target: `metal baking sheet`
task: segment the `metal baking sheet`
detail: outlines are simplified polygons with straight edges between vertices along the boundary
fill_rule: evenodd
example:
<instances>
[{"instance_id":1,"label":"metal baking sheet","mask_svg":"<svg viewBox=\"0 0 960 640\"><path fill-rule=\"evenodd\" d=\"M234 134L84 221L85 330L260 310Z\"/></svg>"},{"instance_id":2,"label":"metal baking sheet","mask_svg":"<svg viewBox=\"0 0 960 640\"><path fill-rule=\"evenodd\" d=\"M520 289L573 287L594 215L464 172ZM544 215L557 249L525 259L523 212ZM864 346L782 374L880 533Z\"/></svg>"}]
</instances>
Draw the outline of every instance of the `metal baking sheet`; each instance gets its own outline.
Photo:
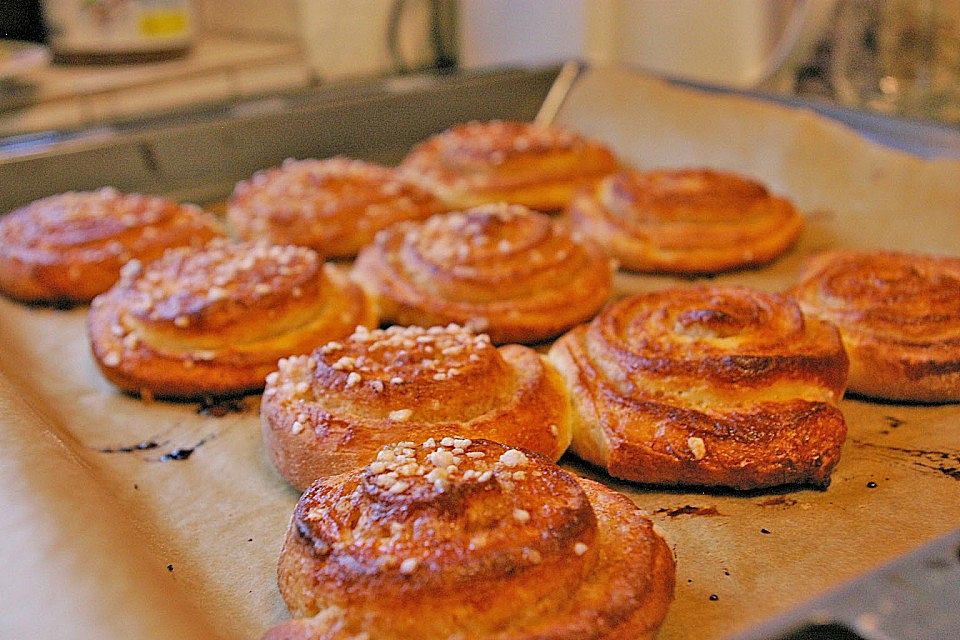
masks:
<instances>
[{"instance_id":1,"label":"metal baking sheet","mask_svg":"<svg viewBox=\"0 0 960 640\"><path fill-rule=\"evenodd\" d=\"M532 120L559 70L555 66L539 69L472 72L450 75L411 75L366 82L341 82L303 92L279 94L192 111L174 113L145 120L107 123L96 128L0 140L0 211L7 211L40 197L73 189L92 189L108 184L122 190L163 193L182 199L202 202L226 197L236 182L262 168L274 165L288 157L325 157L339 154L384 163L397 162L412 144L459 121L501 118Z\"/></svg>"},{"instance_id":2,"label":"metal baking sheet","mask_svg":"<svg viewBox=\"0 0 960 640\"><path fill-rule=\"evenodd\" d=\"M256 396L218 407L162 402L147 404L118 393L100 377L88 352L82 307L63 311L0 300L0 554L5 566L0 603L0 637L250 638L287 617L275 585L276 557L297 495L269 467L260 440ZM677 556L677 594L659 638L724 638L789 609L954 528L960 520L960 407L887 404L849 397L842 405L850 433L831 485L827 490L795 489L743 494L658 489L617 482L567 456L565 466L624 491L652 517ZM617 69L593 69L579 77L558 115L560 121L609 142L625 160L639 166L710 166L755 176L798 202L808 225L797 248L770 267L712 278L777 291L792 282L805 255L837 246L886 247L956 254L960 228L960 162L925 159L876 145L849 128L812 111L678 86ZM236 180L286 157L344 154L388 161L398 158L411 143L458 120L500 117L532 118L556 70L550 70L407 81L324 95L203 115L197 119L139 123L103 138L82 138L0 161L4 210L50 192L112 184L122 189L161 192L202 200L222 198ZM701 281L619 274L615 295Z\"/></svg>"}]
</instances>

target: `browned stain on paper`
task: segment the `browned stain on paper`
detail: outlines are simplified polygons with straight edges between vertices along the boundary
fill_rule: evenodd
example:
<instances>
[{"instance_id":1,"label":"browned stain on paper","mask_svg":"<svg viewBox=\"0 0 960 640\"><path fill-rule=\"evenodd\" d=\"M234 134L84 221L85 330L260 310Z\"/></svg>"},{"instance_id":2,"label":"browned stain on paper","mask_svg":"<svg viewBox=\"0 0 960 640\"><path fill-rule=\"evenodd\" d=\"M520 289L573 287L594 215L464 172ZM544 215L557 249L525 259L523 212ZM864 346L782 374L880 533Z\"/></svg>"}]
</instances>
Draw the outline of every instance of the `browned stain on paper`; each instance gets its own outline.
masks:
<instances>
[{"instance_id":1,"label":"browned stain on paper","mask_svg":"<svg viewBox=\"0 0 960 640\"><path fill-rule=\"evenodd\" d=\"M153 449L158 448L162 444L156 440L150 439L130 445L124 445L98 448L97 451L101 453L128 453Z\"/></svg>"},{"instance_id":2,"label":"browned stain on paper","mask_svg":"<svg viewBox=\"0 0 960 640\"><path fill-rule=\"evenodd\" d=\"M935 472L960 481L960 450L935 450L882 445L853 439L852 443L859 448L874 450L884 457L909 464L912 466L928 472Z\"/></svg>"},{"instance_id":3,"label":"browned stain on paper","mask_svg":"<svg viewBox=\"0 0 960 640\"><path fill-rule=\"evenodd\" d=\"M220 398L204 397L197 408L196 413L200 415L219 418L227 415L231 413L245 413L248 407L245 397Z\"/></svg>"},{"instance_id":4,"label":"browned stain on paper","mask_svg":"<svg viewBox=\"0 0 960 640\"><path fill-rule=\"evenodd\" d=\"M699 507L691 505L674 508L662 508L654 511L652 515L665 515L670 518L687 515L698 516L717 516L722 514L714 507Z\"/></svg>"},{"instance_id":5,"label":"browned stain on paper","mask_svg":"<svg viewBox=\"0 0 960 640\"><path fill-rule=\"evenodd\" d=\"M883 418L886 425L886 428L880 431L880 435L887 435L893 430L897 429L906 423L906 421L902 419L895 416L889 415L885 415Z\"/></svg>"},{"instance_id":6,"label":"browned stain on paper","mask_svg":"<svg viewBox=\"0 0 960 640\"><path fill-rule=\"evenodd\" d=\"M781 506L793 506L797 504L797 500L796 499L783 496L776 496L756 503L757 505L762 507Z\"/></svg>"},{"instance_id":7,"label":"browned stain on paper","mask_svg":"<svg viewBox=\"0 0 960 640\"><path fill-rule=\"evenodd\" d=\"M218 436L218 433L211 433L191 446L185 447L177 447L161 455L157 458L153 458L148 460L160 462L183 461L187 460L197 449Z\"/></svg>"}]
</instances>

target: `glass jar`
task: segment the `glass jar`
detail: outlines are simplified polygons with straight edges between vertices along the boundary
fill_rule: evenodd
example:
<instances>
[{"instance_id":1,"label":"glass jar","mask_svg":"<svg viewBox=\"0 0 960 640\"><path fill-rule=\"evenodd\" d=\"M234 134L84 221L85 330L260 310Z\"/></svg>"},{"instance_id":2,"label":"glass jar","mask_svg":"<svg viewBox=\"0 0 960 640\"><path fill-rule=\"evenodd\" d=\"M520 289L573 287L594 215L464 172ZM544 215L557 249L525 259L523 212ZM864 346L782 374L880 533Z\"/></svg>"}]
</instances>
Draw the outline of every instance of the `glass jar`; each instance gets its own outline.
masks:
<instances>
[{"instance_id":1,"label":"glass jar","mask_svg":"<svg viewBox=\"0 0 960 640\"><path fill-rule=\"evenodd\" d=\"M831 68L831 77L838 101L847 106L868 109L897 116L960 123L960 0L845 0L839 5L835 27Z\"/></svg>"}]
</instances>

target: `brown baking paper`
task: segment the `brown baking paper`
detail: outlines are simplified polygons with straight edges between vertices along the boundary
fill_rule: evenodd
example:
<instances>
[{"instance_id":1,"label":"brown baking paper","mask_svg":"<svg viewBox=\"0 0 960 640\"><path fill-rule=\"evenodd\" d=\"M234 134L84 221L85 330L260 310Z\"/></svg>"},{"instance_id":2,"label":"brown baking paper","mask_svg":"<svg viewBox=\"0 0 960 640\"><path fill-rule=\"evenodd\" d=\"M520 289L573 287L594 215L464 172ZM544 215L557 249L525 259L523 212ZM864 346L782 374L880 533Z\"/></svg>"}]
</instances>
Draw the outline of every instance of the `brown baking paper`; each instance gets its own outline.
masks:
<instances>
[{"instance_id":1,"label":"brown baking paper","mask_svg":"<svg viewBox=\"0 0 960 640\"><path fill-rule=\"evenodd\" d=\"M88 352L84 307L64 312L1 300L0 307L0 548L3 561L0 630L1 638L254 638L287 615L274 581L277 555L297 494L276 476L262 452L255 395L220 417L198 414L196 404L146 403L119 393L101 378ZM623 490L651 515L677 556L677 594L659 638L721 638L803 601L960 524L960 405L910 406L846 399L842 405L850 433L830 488L740 495L656 490L614 481L568 457L563 461L570 468ZM804 209L808 223L798 247L771 267L713 278L713 283L742 283L776 291L794 282L802 257L823 249L845 246L956 253L960 236L960 162L923 161L870 144L841 126L810 113L741 98L698 93L618 70L592 70L579 80L560 114L560 121L609 142L624 159L640 167L691 166L731 170L757 177ZM616 294L695 281L620 274Z\"/></svg>"}]
</instances>

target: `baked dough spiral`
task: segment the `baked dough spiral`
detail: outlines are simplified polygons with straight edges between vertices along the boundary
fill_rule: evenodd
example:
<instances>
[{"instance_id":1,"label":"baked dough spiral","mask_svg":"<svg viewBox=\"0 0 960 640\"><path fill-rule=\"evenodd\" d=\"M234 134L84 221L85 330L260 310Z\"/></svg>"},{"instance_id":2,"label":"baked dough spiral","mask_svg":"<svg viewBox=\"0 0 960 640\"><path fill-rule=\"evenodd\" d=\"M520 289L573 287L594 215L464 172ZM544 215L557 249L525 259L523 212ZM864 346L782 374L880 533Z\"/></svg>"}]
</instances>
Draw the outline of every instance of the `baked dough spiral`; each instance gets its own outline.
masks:
<instances>
[{"instance_id":1,"label":"baked dough spiral","mask_svg":"<svg viewBox=\"0 0 960 640\"><path fill-rule=\"evenodd\" d=\"M167 251L162 258L143 267L135 260L125 265L121 279L112 289L94 300L87 321L94 357L105 376L122 390L182 399L259 390L281 356L308 353L316 346L350 334L357 325L373 326L376 322L373 306L363 293L332 265L324 265L314 251L300 247L213 240L202 249L182 248Z\"/></svg>"},{"instance_id":2,"label":"baked dough spiral","mask_svg":"<svg viewBox=\"0 0 960 640\"><path fill-rule=\"evenodd\" d=\"M92 192L70 192L41 199L0 218L0 290L14 298L26 301L47 301L86 302L108 289L117 281L122 267L128 260L137 259L145 262L159 257L166 248L189 245L198 246L221 233L213 217L194 205L177 203L166 198L121 193L111 187Z\"/></svg>"},{"instance_id":3,"label":"baked dough spiral","mask_svg":"<svg viewBox=\"0 0 960 640\"><path fill-rule=\"evenodd\" d=\"M892 252L846 250L819 255L809 260L792 292L805 312L837 324L851 362L849 388L854 392L883 399L930 402L960 402L960 258Z\"/></svg>"},{"instance_id":4,"label":"baked dough spiral","mask_svg":"<svg viewBox=\"0 0 960 640\"><path fill-rule=\"evenodd\" d=\"M431 193L401 178L394 169L341 157L320 160L287 160L281 166L258 172L248 180L238 183L229 201L227 217L238 236L246 240L267 239L276 244L295 244L309 247L326 257L351 257L372 240L376 232L400 221L422 219L446 209Z\"/></svg>"},{"instance_id":5,"label":"baked dough spiral","mask_svg":"<svg viewBox=\"0 0 960 640\"><path fill-rule=\"evenodd\" d=\"M396 324L428 326L449 323L468 324L489 334L495 343L519 342L527 343L545 340L589 318L606 302L612 288L612 263L594 244L570 234L560 222L518 205L497 204L478 207L467 211L434 216L423 223L402 223L380 233L373 244L360 251L352 276L379 300L382 320Z\"/></svg>"},{"instance_id":6,"label":"baked dough spiral","mask_svg":"<svg viewBox=\"0 0 960 640\"><path fill-rule=\"evenodd\" d=\"M674 561L667 546L628 498L597 483L569 474L540 456L489 441L439 435L422 442L407 441L384 447L364 469L316 481L299 500L279 559L279 590L295 619L267 632L267 639L336 640L365 637L387 640L479 640L652 639L668 608L674 584Z\"/></svg>"},{"instance_id":7,"label":"baked dough spiral","mask_svg":"<svg viewBox=\"0 0 960 640\"><path fill-rule=\"evenodd\" d=\"M665 170L644 172L628 170L607 177L595 185L580 189L571 202L568 213L572 226L595 240L626 269L644 272L682 273L710 273L764 264L778 257L795 243L802 229L802 217L788 200L771 195L760 183L732 174L705 170Z\"/></svg>"},{"instance_id":8,"label":"baked dough spiral","mask_svg":"<svg viewBox=\"0 0 960 640\"><path fill-rule=\"evenodd\" d=\"M279 371L269 375L261 406L263 433L268 454L281 475L301 491L319 477L342 473L365 464L382 445L401 440L422 440L439 431L482 437L536 451L556 461L570 444L571 405L559 374L537 352L517 344L494 348L485 334L478 335L455 325L444 327L399 327L370 331L361 327L347 339L326 344L309 355L280 360Z\"/></svg>"},{"instance_id":9,"label":"baked dough spiral","mask_svg":"<svg viewBox=\"0 0 960 640\"><path fill-rule=\"evenodd\" d=\"M838 404L843 394L849 365L835 326L803 314L792 299L741 287L708 287L657 291L619 300L587 325L579 326L555 342L548 355L566 380L572 394L575 417L572 450L583 459L607 469L615 477L653 484L722 486L743 489L798 483L827 486L847 431Z\"/></svg>"},{"instance_id":10,"label":"baked dough spiral","mask_svg":"<svg viewBox=\"0 0 960 640\"><path fill-rule=\"evenodd\" d=\"M461 209L487 203L506 202L521 204L540 211L557 211L566 206L579 186L592 183L617 169L618 163L612 152L603 144L559 127L507 121L468 122L455 126L415 146L399 166L403 173L435 193L452 209Z\"/></svg>"}]
</instances>

